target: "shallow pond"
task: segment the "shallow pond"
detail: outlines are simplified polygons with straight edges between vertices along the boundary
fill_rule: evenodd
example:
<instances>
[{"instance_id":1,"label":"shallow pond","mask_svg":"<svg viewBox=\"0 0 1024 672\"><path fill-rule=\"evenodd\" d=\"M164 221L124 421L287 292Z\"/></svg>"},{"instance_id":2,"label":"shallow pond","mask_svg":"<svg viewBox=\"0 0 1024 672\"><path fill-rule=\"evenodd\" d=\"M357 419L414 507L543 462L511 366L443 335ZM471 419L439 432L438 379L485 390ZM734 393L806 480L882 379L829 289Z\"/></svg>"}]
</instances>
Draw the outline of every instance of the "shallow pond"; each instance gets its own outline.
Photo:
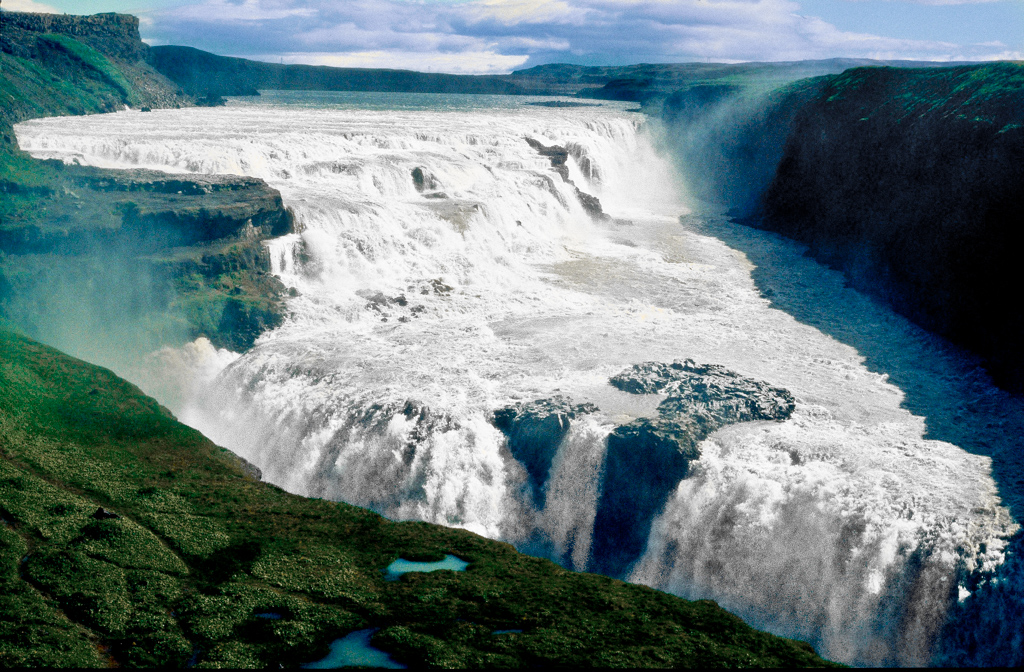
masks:
<instances>
[{"instance_id":1,"label":"shallow pond","mask_svg":"<svg viewBox=\"0 0 1024 672\"><path fill-rule=\"evenodd\" d=\"M330 652L321 660L301 665L302 669L333 669L348 666L358 666L389 669L403 669L407 667L395 661L387 653L372 646L369 641L376 629L357 630L330 643Z\"/></svg>"},{"instance_id":2,"label":"shallow pond","mask_svg":"<svg viewBox=\"0 0 1024 672\"><path fill-rule=\"evenodd\" d=\"M443 560L434 562L419 562L407 560L400 558L391 563L385 570L385 581L395 581L403 574L411 572L430 572L440 570L463 571L468 567L469 563L455 556L448 554Z\"/></svg>"}]
</instances>

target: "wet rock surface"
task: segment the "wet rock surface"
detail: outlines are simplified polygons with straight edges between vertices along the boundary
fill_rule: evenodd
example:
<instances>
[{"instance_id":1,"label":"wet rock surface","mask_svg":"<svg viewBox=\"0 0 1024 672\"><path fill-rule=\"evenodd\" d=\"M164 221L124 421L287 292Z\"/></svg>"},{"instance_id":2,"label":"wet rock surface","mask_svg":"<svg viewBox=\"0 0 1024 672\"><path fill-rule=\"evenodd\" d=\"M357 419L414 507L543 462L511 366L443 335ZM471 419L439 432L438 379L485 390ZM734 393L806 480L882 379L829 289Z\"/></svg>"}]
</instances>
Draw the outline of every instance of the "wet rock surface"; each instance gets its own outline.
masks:
<instances>
[{"instance_id":1,"label":"wet rock surface","mask_svg":"<svg viewBox=\"0 0 1024 672\"><path fill-rule=\"evenodd\" d=\"M636 365L610 379L610 384L623 391L635 394L661 393L670 395L658 408L661 416L702 415L727 423L757 420L775 420L787 418L794 408L794 399L788 391L770 386L762 381L746 378L719 365L711 364L696 364L692 359L670 363L648 362Z\"/></svg>"},{"instance_id":2,"label":"wet rock surface","mask_svg":"<svg viewBox=\"0 0 1024 672\"><path fill-rule=\"evenodd\" d=\"M534 499L538 506L542 506L545 498L545 485L553 458L570 427L570 421L580 416L599 411L598 407L590 403L576 403L560 395L551 398L516 404L495 411L493 424L507 436L509 449L515 459L526 467Z\"/></svg>"},{"instance_id":3,"label":"wet rock surface","mask_svg":"<svg viewBox=\"0 0 1024 672\"><path fill-rule=\"evenodd\" d=\"M604 213L598 198L582 191L570 179L567 161L571 154L579 161L581 152L579 147L572 148L557 146L546 146L534 139L527 137L526 142L542 156L548 158L552 167L564 182L573 186L578 200L584 209L594 219L608 219L608 215ZM590 161L582 161L584 172L590 172Z\"/></svg>"},{"instance_id":4,"label":"wet rock surface","mask_svg":"<svg viewBox=\"0 0 1024 672\"><path fill-rule=\"evenodd\" d=\"M758 420L784 420L792 414L795 406L792 395L786 390L744 377L721 366L712 364L702 365L687 360L670 363L648 362L637 364L608 381L618 389L635 394L667 394L655 418L642 418L618 427L609 435L603 487L595 518L591 571L621 577L643 551L652 521L680 480L688 475L690 462L700 458L699 444L714 431L729 424Z\"/></svg>"}]
</instances>

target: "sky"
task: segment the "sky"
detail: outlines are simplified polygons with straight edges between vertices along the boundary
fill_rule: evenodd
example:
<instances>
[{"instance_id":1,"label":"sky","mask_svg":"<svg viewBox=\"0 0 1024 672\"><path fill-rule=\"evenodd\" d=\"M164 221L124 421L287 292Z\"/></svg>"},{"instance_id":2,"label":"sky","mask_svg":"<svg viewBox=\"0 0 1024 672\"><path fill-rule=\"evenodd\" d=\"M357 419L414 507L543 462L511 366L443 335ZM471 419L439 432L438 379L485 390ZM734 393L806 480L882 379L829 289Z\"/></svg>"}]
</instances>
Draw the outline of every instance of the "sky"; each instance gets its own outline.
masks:
<instances>
[{"instance_id":1,"label":"sky","mask_svg":"<svg viewBox=\"0 0 1024 672\"><path fill-rule=\"evenodd\" d=\"M597 65L667 62L781 61L840 57L925 60L1024 60L1024 0L1 0L3 9L82 14L114 11L139 15L142 38L151 45L171 44L186 45L220 54L277 62L359 67L385 67L468 74L501 73L545 63Z\"/></svg>"}]
</instances>

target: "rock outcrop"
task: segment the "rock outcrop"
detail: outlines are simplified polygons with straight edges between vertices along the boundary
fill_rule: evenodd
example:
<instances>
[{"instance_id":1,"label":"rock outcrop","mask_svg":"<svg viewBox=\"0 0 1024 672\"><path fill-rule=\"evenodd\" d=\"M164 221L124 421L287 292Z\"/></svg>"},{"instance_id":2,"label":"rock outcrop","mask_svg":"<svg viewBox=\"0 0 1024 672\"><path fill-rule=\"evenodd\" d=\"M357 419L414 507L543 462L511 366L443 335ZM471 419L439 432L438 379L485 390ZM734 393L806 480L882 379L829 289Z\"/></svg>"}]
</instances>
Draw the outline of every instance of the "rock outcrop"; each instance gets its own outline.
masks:
<instances>
[{"instance_id":1,"label":"rock outcrop","mask_svg":"<svg viewBox=\"0 0 1024 672\"><path fill-rule=\"evenodd\" d=\"M144 347L157 347L165 342L207 336L216 345L238 351L248 349L262 332L282 323L285 288L271 273L270 259L262 241L292 231L293 217L284 207L279 193L260 180L234 176L174 175L142 170L112 171L32 159L18 150L11 125L33 117L113 111L128 106L144 109L190 105L193 101L144 61L149 48L140 40L137 17L114 14L87 16L44 15L2 11L0 15L0 92L8 94L0 111L0 289L0 318L52 343L55 334L109 329L124 349L123 332L149 330ZM93 323L76 325L65 309L69 301L82 313L92 313Z\"/></svg>"},{"instance_id":2,"label":"rock outcrop","mask_svg":"<svg viewBox=\"0 0 1024 672\"><path fill-rule=\"evenodd\" d=\"M48 253L65 254L82 254L102 248L129 249L136 252L148 252L175 247L198 245L229 239L241 240L279 236L292 231L293 218L283 205L279 192L256 178L197 174L175 175L141 169L111 170L54 163L62 179L63 192L53 198L54 217L43 220L11 222L0 229L0 250L8 254ZM105 207L116 215L86 226L75 226L75 214L95 212ZM60 220L60 226L53 226L52 218Z\"/></svg>"},{"instance_id":3,"label":"rock outcrop","mask_svg":"<svg viewBox=\"0 0 1024 672\"><path fill-rule=\"evenodd\" d=\"M609 379L612 386L632 394L666 394L655 417L641 418L615 428L608 437L601 489L594 522L589 570L620 578L642 554L652 522L679 481L688 476L690 463L700 457L699 443L720 427L739 422L786 420L794 411L795 403L789 391L744 377L715 364L700 365L686 359L668 364L656 362L638 364ZM600 411L593 403L578 403L560 396L519 403L499 409L494 413L493 424L507 436L510 454L525 468L535 504L541 508L545 505L546 485L552 463L572 424L579 417Z\"/></svg>"},{"instance_id":4,"label":"rock outcrop","mask_svg":"<svg viewBox=\"0 0 1024 672\"><path fill-rule=\"evenodd\" d=\"M140 61L146 56L147 45L142 42L139 31L139 18L133 15L106 13L85 16L56 14L43 14L5 11L0 14L0 47L5 52L24 58L34 58L39 55L32 34L60 34L70 36L107 56L126 61Z\"/></svg>"},{"instance_id":5,"label":"rock outcrop","mask_svg":"<svg viewBox=\"0 0 1024 672\"><path fill-rule=\"evenodd\" d=\"M615 429L609 436L602 491L595 516L591 570L614 576L622 576L643 551L652 521L679 482L688 475L690 463L700 457L699 444L714 431L729 424L758 420L784 421L794 410L794 399L788 391L740 375L715 364L701 365L687 359L669 364L654 362L639 363L609 380L614 387L635 394L667 394L655 418L641 418Z\"/></svg>"},{"instance_id":6,"label":"rock outcrop","mask_svg":"<svg viewBox=\"0 0 1024 672\"><path fill-rule=\"evenodd\" d=\"M126 105L134 107L175 107L190 104L190 99L182 94L179 87L145 62L149 47L140 38L138 17L114 13L80 16L2 11L0 18L0 90L7 94L0 109L0 125L5 126L33 117L113 111ZM58 87L42 73L47 73L66 85Z\"/></svg>"},{"instance_id":7,"label":"rock outcrop","mask_svg":"<svg viewBox=\"0 0 1024 672\"><path fill-rule=\"evenodd\" d=\"M608 215L604 213L598 198L581 191L569 177L568 160L570 152L568 148L559 146L547 146L532 138L526 138L526 142L542 156L549 159L551 165L555 172L561 177L562 181L574 187L576 197L585 211L593 218L599 220L608 219Z\"/></svg>"},{"instance_id":8,"label":"rock outcrop","mask_svg":"<svg viewBox=\"0 0 1024 672\"><path fill-rule=\"evenodd\" d=\"M535 504L543 506L545 499L545 486L554 456L570 428L570 422L580 416L599 411L592 403L575 403L561 396L515 404L495 411L493 424L507 436L510 453L526 468Z\"/></svg>"}]
</instances>

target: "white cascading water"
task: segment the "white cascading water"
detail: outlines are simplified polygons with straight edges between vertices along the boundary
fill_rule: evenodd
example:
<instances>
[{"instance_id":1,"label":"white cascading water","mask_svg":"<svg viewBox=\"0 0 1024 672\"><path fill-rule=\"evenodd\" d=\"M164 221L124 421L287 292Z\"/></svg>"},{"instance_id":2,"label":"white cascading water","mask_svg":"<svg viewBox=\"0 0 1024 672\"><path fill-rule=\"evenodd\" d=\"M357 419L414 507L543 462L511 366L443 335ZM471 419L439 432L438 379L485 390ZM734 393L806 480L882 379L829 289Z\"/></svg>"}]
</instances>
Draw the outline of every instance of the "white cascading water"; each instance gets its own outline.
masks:
<instances>
[{"instance_id":1,"label":"white cascading water","mask_svg":"<svg viewBox=\"0 0 1024 672\"><path fill-rule=\"evenodd\" d=\"M270 242L275 274L296 291L286 323L239 358L201 343L156 353L148 370L124 371L195 427L262 468L265 479L298 494L348 501L390 516L463 527L583 570L588 564L607 436L616 425L654 413L659 397L621 393L607 379L633 363L693 358L789 389L798 402L791 420L733 425L712 435L653 523L646 550L624 577L691 598L713 598L760 628L810 641L826 657L858 664L917 664L968 660L949 652L945 623L972 605L972 591L991 593L1017 527L1007 507L1017 507L1020 487L993 479L992 461L1015 468L1022 407L977 376L971 363L885 309L844 288L839 276L800 256L799 247L716 216L689 213L669 162L658 154L652 122L618 104L583 108L532 107L505 97L279 93L217 109L164 110L39 120L18 125L19 143L35 155L102 166L255 175L278 189L297 216L299 232ZM529 492L527 475L489 419L497 408L558 395L597 404L601 412L575 420L553 458L540 508ZM574 191L525 139L569 148L569 178L583 191L598 197L612 220L592 221Z\"/></svg>"}]
</instances>

